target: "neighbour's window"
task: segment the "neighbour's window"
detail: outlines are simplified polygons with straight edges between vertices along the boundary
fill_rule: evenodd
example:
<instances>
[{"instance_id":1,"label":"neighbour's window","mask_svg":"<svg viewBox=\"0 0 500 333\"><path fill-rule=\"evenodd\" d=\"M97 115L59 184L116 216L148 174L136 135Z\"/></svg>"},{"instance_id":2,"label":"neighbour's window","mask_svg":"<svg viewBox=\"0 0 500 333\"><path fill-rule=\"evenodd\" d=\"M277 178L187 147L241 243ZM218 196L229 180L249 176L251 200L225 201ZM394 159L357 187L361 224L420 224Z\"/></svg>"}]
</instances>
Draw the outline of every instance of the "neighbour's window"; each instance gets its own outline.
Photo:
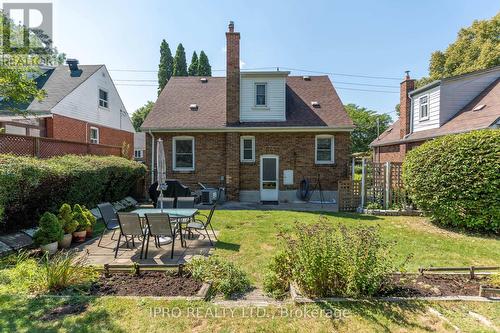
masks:
<instances>
[{"instance_id":1,"label":"neighbour's window","mask_svg":"<svg viewBox=\"0 0 500 333\"><path fill-rule=\"evenodd\" d=\"M139 159L143 158L143 150L134 150L134 157L138 159Z\"/></svg>"},{"instance_id":2,"label":"neighbour's window","mask_svg":"<svg viewBox=\"0 0 500 333\"><path fill-rule=\"evenodd\" d=\"M243 162L255 162L255 137L251 136L242 136L240 140L240 161Z\"/></svg>"},{"instance_id":3,"label":"neighbour's window","mask_svg":"<svg viewBox=\"0 0 500 333\"><path fill-rule=\"evenodd\" d=\"M317 135L316 138L316 142L315 146L316 154L315 160L316 164L330 164L334 163L334 137L331 135Z\"/></svg>"},{"instance_id":4,"label":"neighbour's window","mask_svg":"<svg viewBox=\"0 0 500 333\"><path fill-rule=\"evenodd\" d=\"M108 108L108 92L102 89L99 89L99 106L104 108Z\"/></svg>"},{"instance_id":5,"label":"neighbour's window","mask_svg":"<svg viewBox=\"0 0 500 333\"><path fill-rule=\"evenodd\" d=\"M428 102L428 96L423 96L419 98L420 110L420 119L426 119L429 117Z\"/></svg>"},{"instance_id":6,"label":"neighbour's window","mask_svg":"<svg viewBox=\"0 0 500 333\"><path fill-rule=\"evenodd\" d=\"M257 106L266 106L266 96L267 84L265 83L257 83L255 86L256 97L255 104Z\"/></svg>"},{"instance_id":7,"label":"neighbour's window","mask_svg":"<svg viewBox=\"0 0 500 333\"><path fill-rule=\"evenodd\" d=\"M190 171L194 170L195 161L194 156L194 137L175 137L173 140L173 169L180 171Z\"/></svg>"},{"instance_id":8,"label":"neighbour's window","mask_svg":"<svg viewBox=\"0 0 500 333\"><path fill-rule=\"evenodd\" d=\"M99 129L95 127L90 127L90 142L94 144L98 144L99 142Z\"/></svg>"}]
</instances>

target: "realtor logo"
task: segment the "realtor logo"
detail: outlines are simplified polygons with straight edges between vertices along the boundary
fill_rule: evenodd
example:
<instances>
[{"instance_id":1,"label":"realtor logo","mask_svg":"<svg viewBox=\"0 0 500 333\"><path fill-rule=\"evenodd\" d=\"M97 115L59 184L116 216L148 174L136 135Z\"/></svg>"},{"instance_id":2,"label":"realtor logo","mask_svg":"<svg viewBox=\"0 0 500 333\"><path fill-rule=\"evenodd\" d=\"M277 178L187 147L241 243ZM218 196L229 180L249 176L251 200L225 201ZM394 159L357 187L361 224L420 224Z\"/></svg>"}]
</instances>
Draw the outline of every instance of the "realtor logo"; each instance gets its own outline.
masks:
<instances>
[{"instance_id":1,"label":"realtor logo","mask_svg":"<svg viewBox=\"0 0 500 333\"><path fill-rule=\"evenodd\" d=\"M52 48L53 20L53 12L52 3L3 3L3 13L5 17L3 20L3 32L2 36L4 53L15 53L23 50L37 53Z\"/></svg>"}]
</instances>

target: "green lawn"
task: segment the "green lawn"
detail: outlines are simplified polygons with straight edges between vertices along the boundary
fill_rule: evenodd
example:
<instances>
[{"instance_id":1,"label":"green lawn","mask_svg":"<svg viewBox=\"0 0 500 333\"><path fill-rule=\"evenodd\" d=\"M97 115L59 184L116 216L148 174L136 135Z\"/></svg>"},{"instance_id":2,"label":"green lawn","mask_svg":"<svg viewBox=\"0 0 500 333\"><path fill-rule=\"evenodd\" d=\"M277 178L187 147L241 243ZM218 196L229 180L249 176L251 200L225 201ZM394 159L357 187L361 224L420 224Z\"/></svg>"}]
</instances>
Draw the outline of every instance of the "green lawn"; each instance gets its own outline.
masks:
<instances>
[{"instance_id":1,"label":"green lawn","mask_svg":"<svg viewBox=\"0 0 500 333\"><path fill-rule=\"evenodd\" d=\"M428 222L427 218L419 217L384 217L344 213L340 214L325 213L323 223L342 223L352 226L380 226L383 236L388 239L397 241L396 250L402 260L411 254L407 269L415 272L419 267L436 266L442 266L499 265L500 242L498 238L490 238L482 236L472 236L442 229ZM276 234L281 229L291 229L297 222L310 223L319 222L321 213L292 212L288 211L216 211L213 222L214 228L220 231L216 253L231 259L239 265L251 276L252 282L259 286L262 282L264 268L276 251L277 241Z\"/></svg>"},{"instance_id":2,"label":"green lawn","mask_svg":"<svg viewBox=\"0 0 500 333\"><path fill-rule=\"evenodd\" d=\"M493 328L469 315L471 311L485 317L495 328L500 328L500 303L466 302L412 302L394 303L378 302L330 303L302 306L286 304L280 307L272 306L259 310L250 307L228 308L204 302L172 301L155 300L147 297L130 299L114 297L32 297L8 294L8 285L0 289L0 332L166 332L356 332L455 332L454 325L464 332L495 332ZM471 236L444 230L430 224L425 218L407 217L379 217L351 214L328 214L321 220L325 223L344 223L348 225L379 225L385 238L398 241L397 250L401 258L413 254L409 264L409 270L415 270L420 266L437 265L441 266L486 265L499 264L500 243L498 239L478 236ZM250 275L253 285L261 288L264 269L270 258L276 250L277 242L276 234L279 230L290 229L297 222L313 223L319 220L321 214L277 211L217 211L213 220L214 226L219 232L219 241L215 252L234 261ZM66 315L44 317L65 304L81 305L78 312ZM327 317L330 313L334 314L333 318Z\"/></svg>"}]
</instances>

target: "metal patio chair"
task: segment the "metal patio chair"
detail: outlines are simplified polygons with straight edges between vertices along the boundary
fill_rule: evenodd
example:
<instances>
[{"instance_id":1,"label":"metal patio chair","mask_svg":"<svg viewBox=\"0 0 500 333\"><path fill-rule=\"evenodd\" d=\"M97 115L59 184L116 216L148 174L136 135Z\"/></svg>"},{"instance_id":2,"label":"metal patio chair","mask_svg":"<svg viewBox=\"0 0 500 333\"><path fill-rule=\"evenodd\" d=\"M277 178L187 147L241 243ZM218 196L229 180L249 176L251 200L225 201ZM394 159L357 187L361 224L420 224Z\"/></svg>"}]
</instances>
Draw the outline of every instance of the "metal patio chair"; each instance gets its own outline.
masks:
<instances>
[{"instance_id":1,"label":"metal patio chair","mask_svg":"<svg viewBox=\"0 0 500 333\"><path fill-rule=\"evenodd\" d=\"M135 213L117 213L120 232L118 240L115 251L115 258L117 257L118 249L120 245L120 241L122 236L124 236L128 248L129 244L127 236L130 236L132 239L133 246L135 246L134 241L134 237L142 238L142 244L140 258L142 259L144 247L144 243L146 238L146 230L142 227L139 215Z\"/></svg>"},{"instance_id":2,"label":"metal patio chair","mask_svg":"<svg viewBox=\"0 0 500 333\"><path fill-rule=\"evenodd\" d=\"M174 204L175 198L167 197L165 198L160 198L158 199L156 204L156 208L161 208L162 206L165 210L166 209L174 208ZM163 203L163 207L162 205Z\"/></svg>"},{"instance_id":3,"label":"metal patio chair","mask_svg":"<svg viewBox=\"0 0 500 333\"><path fill-rule=\"evenodd\" d=\"M192 230L193 230L197 231L201 236L201 234L200 230L204 230L209 240L211 245L213 245L213 243L211 239L208 230L209 226L215 238L215 240L218 240L214 230L211 223L211 220L214 214L217 204L216 202L212 207L208 215L200 214L195 215L195 220L187 224L188 236L190 238L192 234ZM204 221L198 218L198 217L202 217L205 219Z\"/></svg>"},{"instance_id":4,"label":"metal patio chair","mask_svg":"<svg viewBox=\"0 0 500 333\"><path fill-rule=\"evenodd\" d=\"M146 242L146 246L145 259L147 259L149 244L149 239L151 235L155 240L155 244L157 247L161 247L160 240L159 238L161 237L166 240L166 244L171 244L171 259L173 258L175 242L178 230L178 226L175 222L172 226L171 220L168 214L164 213L154 213L150 214L145 214L147 226Z\"/></svg>"},{"instance_id":5,"label":"metal patio chair","mask_svg":"<svg viewBox=\"0 0 500 333\"><path fill-rule=\"evenodd\" d=\"M113 231L113 233L111 237L112 241L116 231L117 230L119 229L119 225L116 213L111 203L107 202L99 204L97 206L101 214L105 227L102 232L98 243L99 247L103 237L103 236L106 231L106 230Z\"/></svg>"}]
</instances>

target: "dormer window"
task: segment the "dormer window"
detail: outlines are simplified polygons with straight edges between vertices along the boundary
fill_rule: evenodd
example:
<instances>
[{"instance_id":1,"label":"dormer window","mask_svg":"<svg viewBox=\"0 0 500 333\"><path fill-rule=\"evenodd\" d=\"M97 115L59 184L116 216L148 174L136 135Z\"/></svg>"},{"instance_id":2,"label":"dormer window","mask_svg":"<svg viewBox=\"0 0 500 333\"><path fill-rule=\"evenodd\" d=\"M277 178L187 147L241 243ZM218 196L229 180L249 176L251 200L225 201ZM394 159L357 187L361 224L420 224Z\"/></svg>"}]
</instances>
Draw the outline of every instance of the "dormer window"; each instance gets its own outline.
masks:
<instances>
[{"instance_id":1,"label":"dormer window","mask_svg":"<svg viewBox=\"0 0 500 333\"><path fill-rule=\"evenodd\" d=\"M419 98L420 116L420 120L425 120L429 119L429 110L428 101L428 97L427 95Z\"/></svg>"},{"instance_id":2,"label":"dormer window","mask_svg":"<svg viewBox=\"0 0 500 333\"><path fill-rule=\"evenodd\" d=\"M267 102L266 100L267 98L267 84L265 83L256 83L255 86L255 105L258 107L265 107Z\"/></svg>"}]
</instances>

